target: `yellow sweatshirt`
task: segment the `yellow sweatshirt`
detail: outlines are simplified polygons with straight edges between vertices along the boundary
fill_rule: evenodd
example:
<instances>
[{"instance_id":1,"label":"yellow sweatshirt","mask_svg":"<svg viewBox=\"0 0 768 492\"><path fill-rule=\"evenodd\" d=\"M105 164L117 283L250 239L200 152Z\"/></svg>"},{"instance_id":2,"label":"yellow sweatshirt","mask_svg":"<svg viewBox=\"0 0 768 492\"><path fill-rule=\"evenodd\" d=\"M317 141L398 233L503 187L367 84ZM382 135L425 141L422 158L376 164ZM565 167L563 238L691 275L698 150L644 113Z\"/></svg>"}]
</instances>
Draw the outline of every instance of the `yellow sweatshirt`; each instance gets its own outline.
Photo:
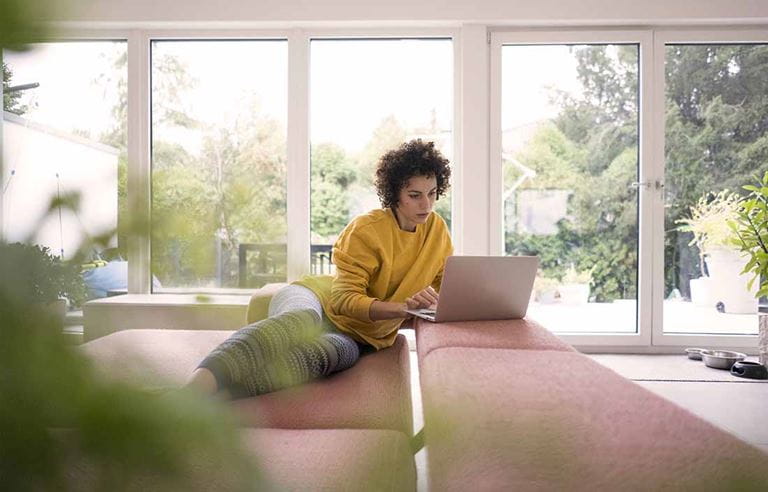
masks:
<instances>
[{"instance_id":1,"label":"yellow sweatshirt","mask_svg":"<svg viewBox=\"0 0 768 492\"><path fill-rule=\"evenodd\" d=\"M417 224L415 232L401 230L391 209L378 209L357 217L344 229L334 245L332 256L336 269L336 276L307 276L296 282L312 290L320 299L324 312L337 328L358 341L371 345L378 350L392 345L403 319L372 321L369 315L370 305L376 300L391 302L401 302L430 285L439 290L446 258L451 255L453 250L447 226L441 217L433 212L425 224Z\"/></svg>"}]
</instances>

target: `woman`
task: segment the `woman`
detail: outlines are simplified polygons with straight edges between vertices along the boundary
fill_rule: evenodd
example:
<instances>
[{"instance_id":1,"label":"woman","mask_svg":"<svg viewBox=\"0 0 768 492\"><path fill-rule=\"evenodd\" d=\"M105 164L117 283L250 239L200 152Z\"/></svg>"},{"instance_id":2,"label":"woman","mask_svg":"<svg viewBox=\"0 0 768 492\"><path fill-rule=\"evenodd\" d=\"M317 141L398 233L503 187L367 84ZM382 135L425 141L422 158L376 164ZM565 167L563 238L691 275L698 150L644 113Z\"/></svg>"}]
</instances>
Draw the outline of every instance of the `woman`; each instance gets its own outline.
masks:
<instances>
[{"instance_id":1,"label":"woman","mask_svg":"<svg viewBox=\"0 0 768 492\"><path fill-rule=\"evenodd\" d=\"M453 251L446 223L432 211L435 202L449 187L450 168L448 162L432 144L418 139L406 143L382 156L377 166L375 186L383 208L357 217L344 229L333 247L333 258L336 268L336 276L305 277L280 290L270 301L269 317L241 329L211 352L194 372L189 384L211 393L222 392L234 397L258 395L305 382L349 368L356 363L362 352L384 349L394 344L398 329L408 315L405 310L430 307L436 304L445 260Z\"/></svg>"}]
</instances>

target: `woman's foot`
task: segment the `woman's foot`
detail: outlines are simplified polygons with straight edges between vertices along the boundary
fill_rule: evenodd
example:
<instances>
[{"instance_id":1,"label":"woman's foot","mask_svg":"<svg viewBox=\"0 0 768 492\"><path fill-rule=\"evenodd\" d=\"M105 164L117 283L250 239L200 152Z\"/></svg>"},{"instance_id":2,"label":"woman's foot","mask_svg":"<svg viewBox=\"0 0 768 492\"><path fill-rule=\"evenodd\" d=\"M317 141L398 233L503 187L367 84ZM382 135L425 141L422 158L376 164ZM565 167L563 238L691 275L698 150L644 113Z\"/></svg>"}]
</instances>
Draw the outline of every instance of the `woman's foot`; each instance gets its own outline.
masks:
<instances>
[{"instance_id":1,"label":"woman's foot","mask_svg":"<svg viewBox=\"0 0 768 492\"><path fill-rule=\"evenodd\" d=\"M192 374L185 386L185 388L192 388L205 394L212 395L216 394L219 389L216 379L211 371L205 368L197 368Z\"/></svg>"}]
</instances>

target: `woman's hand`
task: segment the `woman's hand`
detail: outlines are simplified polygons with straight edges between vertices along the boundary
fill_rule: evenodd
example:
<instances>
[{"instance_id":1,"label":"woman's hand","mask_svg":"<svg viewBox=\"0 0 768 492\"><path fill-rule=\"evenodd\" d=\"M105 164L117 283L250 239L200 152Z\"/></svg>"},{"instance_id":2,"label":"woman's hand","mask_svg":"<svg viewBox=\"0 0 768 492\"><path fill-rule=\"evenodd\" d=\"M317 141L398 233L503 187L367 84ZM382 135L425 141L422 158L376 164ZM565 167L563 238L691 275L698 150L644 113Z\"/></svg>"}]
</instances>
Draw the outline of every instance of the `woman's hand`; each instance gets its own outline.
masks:
<instances>
[{"instance_id":1,"label":"woman's hand","mask_svg":"<svg viewBox=\"0 0 768 492\"><path fill-rule=\"evenodd\" d=\"M415 309L434 308L437 304L439 299L439 295L430 285L428 287L410 297L406 298L405 301L407 309Z\"/></svg>"},{"instance_id":2,"label":"woman's hand","mask_svg":"<svg viewBox=\"0 0 768 492\"><path fill-rule=\"evenodd\" d=\"M408 318L410 315L405 311L411 309L434 308L438 301L439 295L432 287L428 287L413 295L405 299L405 303L397 302L387 302L376 300L372 303L369 309L369 318L374 321L401 318Z\"/></svg>"}]
</instances>

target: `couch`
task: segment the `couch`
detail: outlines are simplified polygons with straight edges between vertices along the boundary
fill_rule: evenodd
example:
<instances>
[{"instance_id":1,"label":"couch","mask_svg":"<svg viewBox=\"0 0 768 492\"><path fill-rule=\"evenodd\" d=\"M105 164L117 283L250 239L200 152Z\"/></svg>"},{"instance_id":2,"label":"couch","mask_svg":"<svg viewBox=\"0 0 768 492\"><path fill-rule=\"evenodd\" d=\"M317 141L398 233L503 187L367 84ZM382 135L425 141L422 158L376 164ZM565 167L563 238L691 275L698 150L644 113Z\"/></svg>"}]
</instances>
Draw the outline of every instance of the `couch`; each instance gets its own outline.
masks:
<instances>
[{"instance_id":1,"label":"couch","mask_svg":"<svg viewBox=\"0 0 768 492\"><path fill-rule=\"evenodd\" d=\"M606 368L578 352L532 320L518 320L448 323L430 323L419 320L415 325L425 423L424 438L427 447L428 477L431 490L685 490L768 490L768 455Z\"/></svg>"},{"instance_id":2,"label":"couch","mask_svg":"<svg viewBox=\"0 0 768 492\"><path fill-rule=\"evenodd\" d=\"M363 356L357 364L348 370L302 386L255 397L233 400L229 404L240 424L247 444L263 467L266 477L281 490L415 490L416 472L410 440L413 432L408 345L403 335L399 335L393 347ZM176 330L130 329L115 332L84 344L81 348L103 374L132 381L148 388L181 386L202 358L212 349L231 334L232 330ZM276 289L272 286L256 293L251 299L245 321L253 322L266 316L269 299Z\"/></svg>"}]
</instances>

